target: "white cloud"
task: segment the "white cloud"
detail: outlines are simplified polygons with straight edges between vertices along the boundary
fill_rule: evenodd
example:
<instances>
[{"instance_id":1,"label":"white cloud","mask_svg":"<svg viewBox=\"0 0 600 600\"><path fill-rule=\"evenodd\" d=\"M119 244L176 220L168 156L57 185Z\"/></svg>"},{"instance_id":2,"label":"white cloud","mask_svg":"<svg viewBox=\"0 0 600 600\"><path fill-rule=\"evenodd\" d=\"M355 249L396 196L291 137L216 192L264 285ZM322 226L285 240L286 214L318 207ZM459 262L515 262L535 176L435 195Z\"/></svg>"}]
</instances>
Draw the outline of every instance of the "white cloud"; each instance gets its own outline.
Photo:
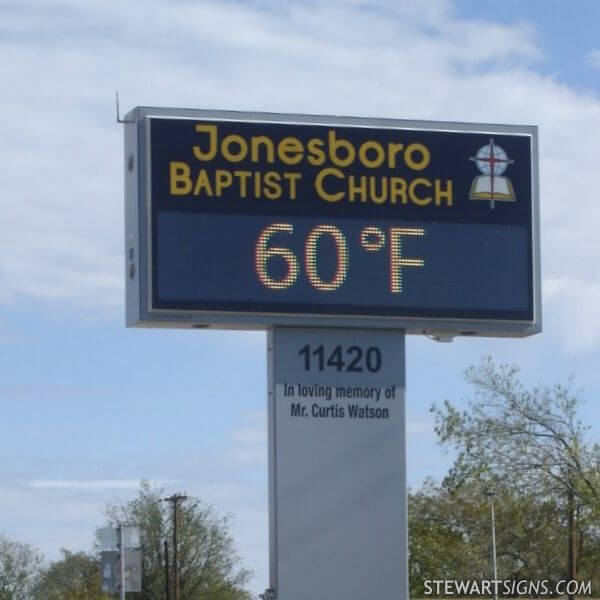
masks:
<instances>
[{"instance_id":1,"label":"white cloud","mask_svg":"<svg viewBox=\"0 0 600 600\"><path fill-rule=\"evenodd\" d=\"M234 465L245 467L252 467L264 470L267 466L267 415L264 413L248 414L247 421L244 426L233 431L230 438L231 442L229 447L225 454L225 458Z\"/></svg>"},{"instance_id":2,"label":"white cloud","mask_svg":"<svg viewBox=\"0 0 600 600\"><path fill-rule=\"evenodd\" d=\"M588 53L586 57L586 59L588 64L595 68L600 68L600 49L595 49Z\"/></svg>"},{"instance_id":3,"label":"white cloud","mask_svg":"<svg viewBox=\"0 0 600 600\"><path fill-rule=\"evenodd\" d=\"M450 1L422 2L294 2L281 7L227 2L100 2L82 3L71 0L48 1L43 8L29 0L3 14L0 79L12 82L0 101L5 115L0 156L3 172L3 218L0 222L0 301L15 303L24 298L42 299L60 307L112 310L122 305L122 132L115 122L114 89L121 89L122 105L147 104L491 122L528 123L540 125L543 270L547 282L562 280L564 289L577 290L582 295L549 293L544 302L546 325L561 324L560 334L574 350L598 348L597 335L578 346L581 313L592 319L591 331L598 331L600 318L592 308L596 297L588 282L600 257L593 231L600 209L595 199L596 156L600 155L600 102L535 73L540 53L533 30L523 23L515 26L455 19Z\"/></svg>"},{"instance_id":4,"label":"white cloud","mask_svg":"<svg viewBox=\"0 0 600 600\"><path fill-rule=\"evenodd\" d=\"M408 417L406 425L406 431L408 436L417 436L421 437L424 434L428 434L430 438L434 439L434 425L433 421L429 420L419 419Z\"/></svg>"},{"instance_id":5,"label":"white cloud","mask_svg":"<svg viewBox=\"0 0 600 600\"><path fill-rule=\"evenodd\" d=\"M134 491L139 489L141 478L137 479L119 480L105 479L107 480L74 480L42 479L36 479L26 482L26 487L43 490L63 490L80 491L121 490L130 490ZM154 487L162 487L168 485L174 485L178 481L168 480L150 480L149 483Z\"/></svg>"},{"instance_id":6,"label":"white cloud","mask_svg":"<svg viewBox=\"0 0 600 600\"><path fill-rule=\"evenodd\" d=\"M547 300L554 305L555 326L566 344L568 351L596 350L600 339L600 320L597 313L600 306L600 281L598 264L590 260L578 266L578 270L582 270L581 279L573 279L567 274L549 278L545 282L544 290ZM585 270L588 274L588 281L585 280Z\"/></svg>"},{"instance_id":7,"label":"white cloud","mask_svg":"<svg viewBox=\"0 0 600 600\"><path fill-rule=\"evenodd\" d=\"M90 551L93 545L95 528L104 522L101 514L102 500L91 497L85 499L63 495L57 500L57 490L45 490L5 486L0 493L0 501L5 512L11 518L3 525L3 530L8 536L37 547L49 561L58 558L60 548L64 547L76 551L82 550Z\"/></svg>"}]
</instances>

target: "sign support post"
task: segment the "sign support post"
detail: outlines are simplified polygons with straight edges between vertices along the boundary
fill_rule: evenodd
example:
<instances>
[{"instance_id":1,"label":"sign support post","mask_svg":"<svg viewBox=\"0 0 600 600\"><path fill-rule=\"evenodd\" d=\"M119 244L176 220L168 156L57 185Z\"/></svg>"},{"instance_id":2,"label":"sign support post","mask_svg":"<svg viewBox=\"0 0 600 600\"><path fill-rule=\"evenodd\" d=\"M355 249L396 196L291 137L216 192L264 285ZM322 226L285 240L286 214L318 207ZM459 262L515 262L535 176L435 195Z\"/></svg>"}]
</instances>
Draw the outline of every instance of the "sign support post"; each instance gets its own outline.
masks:
<instances>
[{"instance_id":1,"label":"sign support post","mask_svg":"<svg viewBox=\"0 0 600 600\"><path fill-rule=\"evenodd\" d=\"M276 327L270 330L268 344L269 396L270 587L281 600L300 600L308 597L357 599L367 597L389 600L408 597L407 515L404 387L405 375L404 332L396 330L379 330Z\"/></svg>"}]
</instances>

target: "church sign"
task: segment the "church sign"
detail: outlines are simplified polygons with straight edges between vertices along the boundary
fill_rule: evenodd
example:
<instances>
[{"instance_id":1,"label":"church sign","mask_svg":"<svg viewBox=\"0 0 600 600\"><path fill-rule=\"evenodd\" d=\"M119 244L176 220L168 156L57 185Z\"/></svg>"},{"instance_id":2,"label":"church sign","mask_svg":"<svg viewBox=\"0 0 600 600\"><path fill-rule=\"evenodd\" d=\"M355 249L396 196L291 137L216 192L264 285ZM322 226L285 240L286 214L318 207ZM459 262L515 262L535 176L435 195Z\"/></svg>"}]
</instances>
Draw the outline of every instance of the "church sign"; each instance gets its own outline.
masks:
<instances>
[{"instance_id":1,"label":"church sign","mask_svg":"<svg viewBox=\"0 0 600 600\"><path fill-rule=\"evenodd\" d=\"M133 326L199 326L263 328L271 325L348 326L406 329L409 333L528 336L541 330L539 271L537 164L537 128L526 126L486 125L193 110L135 108L126 118L127 320Z\"/></svg>"}]
</instances>

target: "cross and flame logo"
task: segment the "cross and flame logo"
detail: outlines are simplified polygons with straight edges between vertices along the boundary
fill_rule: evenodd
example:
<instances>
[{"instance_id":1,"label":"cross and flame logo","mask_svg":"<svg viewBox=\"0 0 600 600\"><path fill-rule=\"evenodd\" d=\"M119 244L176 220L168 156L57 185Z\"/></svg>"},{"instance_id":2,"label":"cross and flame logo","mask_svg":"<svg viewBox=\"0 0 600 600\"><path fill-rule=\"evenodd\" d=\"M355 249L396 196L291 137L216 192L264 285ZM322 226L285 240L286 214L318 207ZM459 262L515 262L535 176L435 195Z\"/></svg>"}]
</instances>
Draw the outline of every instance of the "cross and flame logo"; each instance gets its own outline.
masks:
<instances>
[{"instance_id":1,"label":"cross and flame logo","mask_svg":"<svg viewBox=\"0 0 600 600\"><path fill-rule=\"evenodd\" d=\"M494 209L496 201L505 201L514 202L516 199L511 180L503 175L509 165L515 161L508 158L506 151L491 138L488 144L482 146L470 160L475 162L482 175L475 177L471 186L469 198L473 200L489 200L491 209Z\"/></svg>"}]
</instances>

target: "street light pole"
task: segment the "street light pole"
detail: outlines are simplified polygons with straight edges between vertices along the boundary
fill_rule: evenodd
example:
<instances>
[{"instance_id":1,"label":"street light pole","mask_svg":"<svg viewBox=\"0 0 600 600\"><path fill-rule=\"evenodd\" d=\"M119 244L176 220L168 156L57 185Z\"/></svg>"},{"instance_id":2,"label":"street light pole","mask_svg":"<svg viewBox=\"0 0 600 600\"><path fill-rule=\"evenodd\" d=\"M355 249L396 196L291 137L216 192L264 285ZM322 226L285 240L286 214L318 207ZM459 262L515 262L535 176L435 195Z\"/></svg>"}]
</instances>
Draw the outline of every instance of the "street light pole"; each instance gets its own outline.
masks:
<instances>
[{"instance_id":1,"label":"street light pole","mask_svg":"<svg viewBox=\"0 0 600 600\"><path fill-rule=\"evenodd\" d=\"M494 501L493 498L493 493L489 492L488 493L490 499L491 511L492 540L492 558L493 566L494 588L494 600L498 600L497 585L496 583L497 579L497 572L496 549L495 519Z\"/></svg>"},{"instance_id":2,"label":"street light pole","mask_svg":"<svg viewBox=\"0 0 600 600\"><path fill-rule=\"evenodd\" d=\"M118 531L119 557L120 584L119 596L120 600L125 600L126 596L125 585L125 559L124 536L124 529L122 524L119 524Z\"/></svg>"}]
</instances>

